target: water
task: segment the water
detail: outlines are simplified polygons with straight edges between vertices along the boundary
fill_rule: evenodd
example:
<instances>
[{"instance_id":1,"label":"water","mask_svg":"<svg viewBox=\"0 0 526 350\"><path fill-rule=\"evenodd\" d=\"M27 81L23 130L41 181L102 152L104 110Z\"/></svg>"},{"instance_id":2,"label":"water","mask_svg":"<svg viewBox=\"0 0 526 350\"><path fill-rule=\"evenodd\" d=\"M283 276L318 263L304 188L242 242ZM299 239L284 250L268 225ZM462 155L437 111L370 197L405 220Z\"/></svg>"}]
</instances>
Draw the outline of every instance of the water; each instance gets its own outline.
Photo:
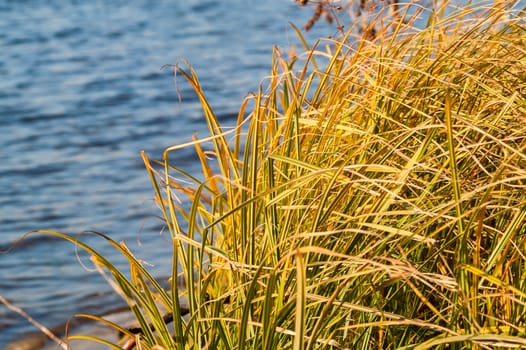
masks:
<instances>
[{"instance_id":1,"label":"water","mask_svg":"<svg viewBox=\"0 0 526 350\"><path fill-rule=\"evenodd\" d=\"M269 73L273 45L287 46L298 41L288 23L292 21L302 26L312 14L307 10L299 10L293 2L280 0L210 1L197 0L173 1L92 1L54 0L44 1L0 1L0 250L6 250L27 231L38 229L55 230L70 234L91 230L102 232L117 240L123 240L142 257L154 265L152 269L157 276L168 275L170 253L166 235L161 235L162 222L155 216L160 214L152 201L154 194L139 153L143 150L157 159L166 147L190 140L192 134L207 135L198 100L188 87L180 81L182 103L178 102L172 71L160 68L185 56L193 65L212 104L225 123L232 121L244 96L250 91L255 91L261 79ZM7 254L0 254L0 294L48 327L61 323L76 312L99 313L119 303L98 273L86 270L78 261L90 265L85 255L78 257L73 245L43 235L31 235ZM0 304L0 349L27 332L35 330L27 321ZM121 265L122 261L102 240L83 234L83 239ZM196 173L192 153L178 153L177 163ZM335 28L319 24L307 36L310 41L322 34L332 34Z\"/></svg>"}]
</instances>

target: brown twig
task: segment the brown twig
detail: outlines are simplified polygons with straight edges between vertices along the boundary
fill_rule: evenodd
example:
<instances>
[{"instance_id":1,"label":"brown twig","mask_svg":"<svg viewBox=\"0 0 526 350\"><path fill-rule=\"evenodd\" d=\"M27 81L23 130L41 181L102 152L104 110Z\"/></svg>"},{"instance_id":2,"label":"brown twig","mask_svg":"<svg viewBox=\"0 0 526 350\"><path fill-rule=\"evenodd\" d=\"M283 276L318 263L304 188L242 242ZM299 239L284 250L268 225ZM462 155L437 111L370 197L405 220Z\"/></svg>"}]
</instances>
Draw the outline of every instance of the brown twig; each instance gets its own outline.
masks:
<instances>
[{"instance_id":1,"label":"brown twig","mask_svg":"<svg viewBox=\"0 0 526 350\"><path fill-rule=\"evenodd\" d=\"M23 317L31 323L47 336L60 346L62 349L69 350L68 344L60 339L49 329L34 319L30 316L24 311L20 308L12 304L4 297L0 295L0 302L2 303L11 310L15 312Z\"/></svg>"},{"instance_id":2,"label":"brown twig","mask_svg":"<svg viewBox=\"0 0 526 350\"><path fill-rule=\"evenodd\" d=\"M133 339L130 339L124 344L123 349L126 350L130 350L134 348L136 344L136 342L135 338L131 338ZM127 328L127 332L128 331L133 334L141 334L145 333L143 328L139 326L140 327L135 327ZM166 324L173 322L174 318L173 312L172 314L171 312L166 314L163 317L163 322ZM185 307L182 307L181 310L180 315L183 316L187 315L189 313L189 309ZM153 331L155 329L154 325L151 322L148 326L149 329Z\"/></svg>"},{"instance_id":3,"label":"brown twig","mask_svg":"<svg viewBox=\"0 0 526 350\"><path fill-rule=\"evenodd\" d=\"M322 0L317 4L313 15L305 25L304 27L304 31L307 31L313 27L315 23L319 20L324 11L324 6L327 1L328 0Z\"/></svg>"}]
</instances>

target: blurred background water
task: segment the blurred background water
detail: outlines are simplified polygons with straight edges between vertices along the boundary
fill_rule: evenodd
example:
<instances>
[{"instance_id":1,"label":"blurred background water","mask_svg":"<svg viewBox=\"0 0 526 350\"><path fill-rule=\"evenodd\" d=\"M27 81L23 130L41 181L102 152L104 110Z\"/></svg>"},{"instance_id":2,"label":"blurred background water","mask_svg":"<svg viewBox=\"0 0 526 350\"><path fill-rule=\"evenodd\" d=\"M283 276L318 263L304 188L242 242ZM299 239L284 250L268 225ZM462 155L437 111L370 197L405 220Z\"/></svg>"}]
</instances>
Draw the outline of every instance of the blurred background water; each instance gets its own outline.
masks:
<instances>
[{"instance_id":1,"label":"blurred background water","mask_svg":"<svg viewBox=\"0 0 526 350\"><path fill-rule=\"evenodd\" d=\"M273 45L287 46L298 41L288 22L292 21L301 27L313 12L299 9L295 3L285 0L257 0L89 1L60 0L40 1L1 1L0 6L0 250L6 250L27 231L38 229L55 230L75 235L87 230L97 230L119 241L124 239L133 251L153 265L152 271L159 276L168 275L171 252L166 235L161 236L162 222L155 216L160 214L152 201L154 194L139 154L144 149L152 158L159 158L166 147L190 140L193 132L205 137L206 128L197 99L191 90L179 79L182 100L179 104L171 68L161 69L163 65L176 63L181 56L188 59L197 71L205 91L216 112L227 124L234 121L240 104L248 92L257 90L259 82L269 73ZM76 312L99 313L121 303L98 273L88 271L82 267L71 244L42 235L31 235L6 254L0 254L0 294L48 327L61 323ZM0 304L0 349L26 332L36 330L27 321ZM83 239L118 263L123 263L106 244L85 234ZM176 161L190 171L198 172L192 154L178 153ZM320 25L307 34L308 38L333 34L335 27Z\"/></svg>"},{"instance_id":2,"label":"blurred background water","mask_svg":"<svg viewBox=\"0 0 526 350\"><path fill-rule=\"evenodd\" d=\"M160 214L152 200L154 193L139 155L143 149L153 158L159 158L166 147L191 140L193 132L205 137L206 129L198 100L188 86L180 84L181 104L178 100L171 68L161 69L163 65L176 63L182 56L190 61L199 75L203 88L216 112L224 123L233 123L242 99L269 73L273 45L288 47L299 42L288 22L303 26L312 14L311 10L299 9L294 2L286 0L243 0L127 1L111 0L85 1L63 0L36 1L0 0L0 251L8 250L27 230L48 229L76 235L88 230L100 231L118 241L124 240L133 251L151 264L153 273L158 276L168 276L171 253L167 235L162 235L162 222L156 216ZM42 235L29 235L6 254L0 254L0 293L49 328L64 321L78 311L97 314L122 304L100 275L83 267L78 259L88 264L86 255L78 254L71 244ZM35 328L24 319L0 304L0 349ZM122 267L123 260L99 239L84 234L82 238ZM336 28L320 23L305 35L311 44L319 37L335 34ZM198 173L193 153L179 152L175 161L189 172Z\"/></svg>"}]
</instances>

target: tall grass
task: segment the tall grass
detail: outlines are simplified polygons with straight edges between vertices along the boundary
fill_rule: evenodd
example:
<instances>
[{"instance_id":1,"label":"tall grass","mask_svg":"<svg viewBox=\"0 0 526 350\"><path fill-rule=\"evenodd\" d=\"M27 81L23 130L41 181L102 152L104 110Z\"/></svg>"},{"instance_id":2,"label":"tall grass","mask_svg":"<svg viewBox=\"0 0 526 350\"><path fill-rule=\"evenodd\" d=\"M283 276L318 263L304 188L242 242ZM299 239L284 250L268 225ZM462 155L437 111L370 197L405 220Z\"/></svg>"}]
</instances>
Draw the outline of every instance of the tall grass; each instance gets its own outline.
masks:
<instances>
[{"instance_id":1,"label":"tall grass","mask_svg":"<svg viewBox=\"0 0 526 350\"><path fill-rule=\"evenodd\" d=\"M139 349L483 349L526 348L526 29L523 23L502 4L484 9L457 11L444 19L437 9L424 30L408 33L401 24L392 36L370 41L349 36L323 41L287 61L277 48L272 58L272 73L259 90L243 102L235 128L221 127L191 66L182 63L174 67L191 85L201 101L209 136L166 149L159 167L143 152L143 157L173 244L171 289L164 290L125 246L105 238L131 262L129 279L106 259L80 242L76 242L89 252L128 303L143 331L135 334L121 326L111 324L123 333L129 344L112 344L113 348L131 348L130 338ZM177 168L174 150L192 146L201 162L202 179ZM164 314L174 315L173 323L166 325ZM181 278L187 288L178 288Z\"/></svg>"}]
</instances>

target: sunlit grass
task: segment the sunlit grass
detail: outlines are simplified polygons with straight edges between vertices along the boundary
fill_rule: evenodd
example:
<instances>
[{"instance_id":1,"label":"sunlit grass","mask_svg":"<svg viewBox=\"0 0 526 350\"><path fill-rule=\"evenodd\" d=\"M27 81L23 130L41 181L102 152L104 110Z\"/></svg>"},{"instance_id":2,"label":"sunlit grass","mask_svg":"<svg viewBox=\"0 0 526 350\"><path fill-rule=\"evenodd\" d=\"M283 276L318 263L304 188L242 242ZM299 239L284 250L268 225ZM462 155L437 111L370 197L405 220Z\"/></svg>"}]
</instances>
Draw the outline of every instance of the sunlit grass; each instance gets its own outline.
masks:
<instances>
[{"instance_id":1,"label":"sunlit grass","mask_svg":"<svg viewBox=\"0 0 526 350\"><path fill-rule=\"evenodd\" d=\"M191 84L201 101L209 136L166 149L160 168L147 155L143 155L174 248L170 291L165 291L125 246L104 238L129 260L131 280L87 245L74 241L88 251L129 305L144 332L135 335L121 326L112 325L143 349L447 349L526 348L526 29L502 5L482 11L475 19L469 10L442 19L439 11L419 33L398 33L372 42L348 37L323 41L288 62L278 49L273 53L273 70L261 89L243 102L235 128L224 128L218 122L193 69L183 62L175 67L179 75ZM193 146L202 166L202 181L178 168L174 150ZM166 326L162 315L174 314L174 322ZM188 305L189 315L182 318L182 300ZM185 280L186 289L178 288L179 279Z\"/></svg>"}]
</instances>

